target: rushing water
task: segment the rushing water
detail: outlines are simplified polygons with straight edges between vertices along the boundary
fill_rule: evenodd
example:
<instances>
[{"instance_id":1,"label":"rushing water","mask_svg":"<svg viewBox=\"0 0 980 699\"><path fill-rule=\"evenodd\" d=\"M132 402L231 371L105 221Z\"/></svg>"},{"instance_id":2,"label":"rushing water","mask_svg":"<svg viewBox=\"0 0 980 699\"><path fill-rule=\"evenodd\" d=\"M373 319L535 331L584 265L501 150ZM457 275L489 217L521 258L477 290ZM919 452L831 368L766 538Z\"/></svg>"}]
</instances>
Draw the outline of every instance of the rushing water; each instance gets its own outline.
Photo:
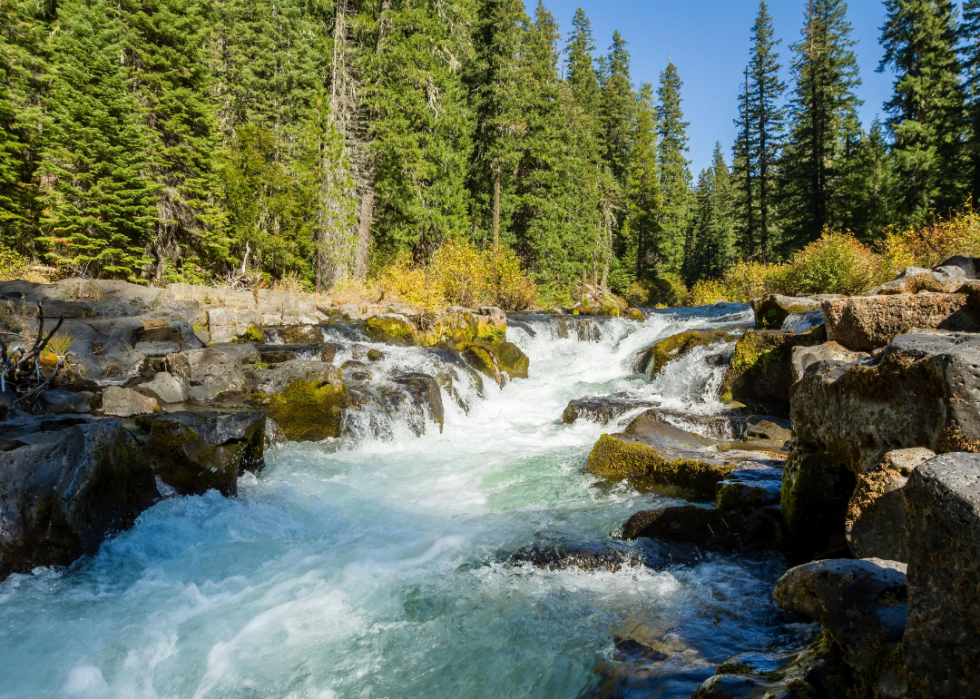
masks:
<instances>
[{"instance_id":1,"label":"rushing water","mask_svg":"<svg viewBox=\"0 0 980 699\"><path fill-rule=\"evenodd\" d=\"M658 570L635 563L613 571L553 570L507 563L508 553L540 540L605 541L635 511L663 501L598 482L582 472L588 450L602 432L616 429L582 421L570 426L559 423L569 399L625 391L691 411L712 411L721 368L701 350L672 366L652 384L628 369L636 352L661 337L691 327L721 327L750 321L743 308L657 313L644 324L619 319L602 322L598 342L562 339L553 322L535 318L508 333L531 357L531 377L499 389L489 381L481 399L473 382L456 381L456 390L470 407L468 414L446 396L445 430L430 426L420 439L397 420L385 434L331 445L292 444L267 454L268 467L260 477L244 477L237 499L208 495L164 500L141 516L135 527L103 545L100 553L65 570L41 570L0 583L0 698L48 697L417 697L421 698L641 696L688 697L717 664L741 651L761 651L782 638L770 590L782 564L773 558L687 557ZM384 347L386 368L433 369L437 358L421 350Z\"/></svg>"}]
</instances>

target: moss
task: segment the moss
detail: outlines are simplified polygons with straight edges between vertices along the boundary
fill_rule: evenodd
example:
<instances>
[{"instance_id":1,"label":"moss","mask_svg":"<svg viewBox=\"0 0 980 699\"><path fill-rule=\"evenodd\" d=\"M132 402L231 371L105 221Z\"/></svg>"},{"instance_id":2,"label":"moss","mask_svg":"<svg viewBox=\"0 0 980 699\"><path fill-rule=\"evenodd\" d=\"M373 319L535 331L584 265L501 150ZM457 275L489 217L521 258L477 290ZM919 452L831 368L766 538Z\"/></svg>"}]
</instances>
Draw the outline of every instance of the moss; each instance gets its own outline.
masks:
<instances>
[{"instance_id":1,"label":"moss","mask_svg":"<svg viewBox=\"0 0 980 699\"><path fill-rule=\"evenodd\" d=\"M383 342L394 345L405 346L416 344L416 335L414 329L406 319L389 316L375 316L367 319L365 326L366 330L372 339L378 342Z\"/></svg>"},{"instance_id":2,"label":"moss","mask_svg":"<svg viewBox=\"0 0 980 699\"><path fill-rule=\"evenodd\" d=\"M722 486L717 492L717 507L723 511L754 508L760 506L768 494L765 489L759 487L747 489L738 484L730 483Z\"/></svg>"},{"instance_id":3,"label":"moss","mask_svg":"<svg viewBox=\"0 0 980 699\"><path fill-rule=\"evenodd\" d=\"M802 455L793 453L784 468L781 493L781 506L784 530L791 543L793 556L800 560L811 560L818 554L842 553L846 548L843 525L856 483L847 455L824 452Z\"/></svg>"},{"instance_id":4,"label":"moss","mask_svg":"<svg viewBox=\"0 0 980 699\"><path fill-rule=\"evenodd\" d=\"M726 662L716 668L715 673L717 675L750 675L755 673L755 669L749 664L741 662Z\"/></svg>"},{"instance_id":5,"label":"moss","mask_svg":"<svg viewBox=\"0 0 980 699\"><path fill-rule=\"evenodd\" d=\"M619 307L613 304L609 304L601 307L597 314L600 315L612 317L621 317L621 311Z\"/></svg>"},{"instance_id":6,"label":"moss","mask_svg":"<svg viewBox=\"0 0 980 699\"><path fill-rule=\"evenodd\" d=\"M644 315L640 310L634 308L630 308L625 312L625 316L629 319L638 322L644 322L646 319Z\"/></svg>"},{"instance_id":7,"label":"moss","mask_svg":"<svg viewBox=\"0 0 980 699\"><path fill-rule=\"evenodd\" d=\"M696 347L709 345L732 340L733 336L724 330L702 331L692 330L673 335L653 345L648 352L649 360L641 362L652 361L651 375L655 376L670 362L682 357Z\"/></svg>"},{"instance_id":8,"label":"moss","mask_svg":"<svg viewBox=\"0 0 980 699\"><path fill-rule=\"evenodd\" d=\"M512 343L502 342L493 346L493 351L497 358L501 370L505 372L512 378L528 378L529 359L520 348Z\"/></svg>"},{"instance_id":9,"label":"moss","mask_svg":"<svg viewBox=\"0 0 980 699\"><path fill-rule=\"evenodd\" d=\"M379 350L375 348L368 349L367 356L368 361L372 362L376 362L381 361L384 357L384 353Z\"/></svg>"},{"instance_id":10,"label":"moss","mask_svg":"<svg viewBox=\"0 0 980 699\"><path fill-rule=\"evenodd\" d=\"M317 441L339 437L343 410L346 398L345 387L327 384L321 385L316 382L298 380L291 382L279 395L253 394L253 400L255 404L265 408L268 414L281 428L287 439L294 441Z\"/></svg>"},{"instance_id":11,"label":"moss","mask_svg":"<svg viewBox=\"0 0 980 699\"><path fill-rule=\"evenodd\" d=\"M462 343L456 349L471 366L499 383L503 384L503 374L507 374L512 378L528 378L529 358L513 343L504 342L493 345L483 342L477 341Z\"/></svg>"},{"instance_id":12,"label":"moss","mask_svg":"<svg viewBox=\"0 0 980 699\"><path fill-rule=\"evenodd\" d=\"M638 487L654 490L665 488L679 489L689 494L694 500L709 501L714 499L716 485L731 474L733 467L728 465L715 465L692 459L669 459L661 452L646 445L627 441L611 435L603 435L594 446L588 461L586 472L613 480L628 480Z\"/></svg>"},{"instance_id":13,"label":"moss","mask_svg":"<svg viewBox=\"0 0 980 699\"><path fill-rule=\"evenodd\" d=\"M739 401L761 409L770 407L783 411L789 410L789 389L792 385L792 351L794 347L822 344L825 340L825 328L821 325L805 334L747 331L738 339L729 368L724 377L721 391L723 399Z\"/></svg>"},{"instance_id":14,"label":"moss","mask_svg":"<svg viewBox=\"0 0 980 699\"><path fill-rule=\"evenodd\" d=\"M269 365L268 363L257 358L253 365L253 369L258 370L268 369Z\"/></svg>"},{"instance_id":15,"label":"moss","mask_svg":"<svg viewBox=\"0 0 980 699\"><path fill-rule=\"evenodd\" d=\"M265 342L264 331L254 325L250 325L241 336L234 339L233 342L238 343L242 343L261 344Z\"/></svg>"}]
</instances>

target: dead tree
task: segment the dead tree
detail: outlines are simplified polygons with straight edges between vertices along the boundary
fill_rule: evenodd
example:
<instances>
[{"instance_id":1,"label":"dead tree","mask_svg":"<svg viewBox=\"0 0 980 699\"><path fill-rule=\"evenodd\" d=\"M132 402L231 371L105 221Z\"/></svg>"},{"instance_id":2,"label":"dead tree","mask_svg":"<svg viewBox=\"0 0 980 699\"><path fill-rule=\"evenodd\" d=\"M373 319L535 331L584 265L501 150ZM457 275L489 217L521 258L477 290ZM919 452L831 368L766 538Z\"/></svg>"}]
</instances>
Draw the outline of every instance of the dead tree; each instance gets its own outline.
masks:
<instances>
[{"instance_id":1,"label":"dead tree","mask_svg":"<svg viewBox=\"0 0 980 699\"><path fill-rule=\"evenodd\" d=\"M45 335L44 329L45 321L43 306L39 300L38 305L38 328L32 345L29 341L24 345L7 343L7 337L26 339L22 335L14 333L0 332L0 394L13 394L13 406L34 398L46 388L62 368L63 359L59 357L57 364L46 379L41 374L41 358L50 341L62 326L64 318L59 318L53 329Z\"/></svg>"}]
</instances>

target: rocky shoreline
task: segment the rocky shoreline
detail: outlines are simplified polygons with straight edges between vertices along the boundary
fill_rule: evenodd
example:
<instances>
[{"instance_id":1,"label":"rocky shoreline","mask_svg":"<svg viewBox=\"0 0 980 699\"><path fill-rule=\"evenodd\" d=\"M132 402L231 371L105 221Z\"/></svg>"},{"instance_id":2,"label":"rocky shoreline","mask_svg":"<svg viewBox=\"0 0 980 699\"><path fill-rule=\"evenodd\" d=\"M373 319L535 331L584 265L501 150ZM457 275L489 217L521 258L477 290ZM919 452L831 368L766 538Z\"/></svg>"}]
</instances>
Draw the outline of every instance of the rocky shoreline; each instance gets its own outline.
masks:
<instances>
[{"instance_id":1,"label":"rocky shoreline","mask_svg":"<svg viewBox=\"0 0 980 699\"><path fill-rule=\"evenodd\" d=\"M636 562L657 567L700 552L780 553L795 565L775 584L774 599L791 620L818 622L821 632L803 652L787 650L777 668L756 666L748 656L734 656L697 690L696 697L956 697L980 694L970 669L980 657L980 626L975 579L980 550L980 310L980 261L957 257L932 270L910 268L897 280L857 297L764 298L754 301L755 327L689 331L663 338L635 356L634 369L654 381L669 364L698 351L726 368L719 393L726 409L703 414L680 413L627 393L572 400L559 420L625 424L596 441L584 470L596 477L677 499L678 503L634 513L609 542L546 541L502 556L513 563L549 568L617 569ZM518 313L509 318L497 308L455 309L424 315L396 305L336 306L278 292L241 292L177 285L153 289L116 282L69 280L50 285L0 282L0 326L10 346L29 337L39 318L62 319L51 348L36 361L40 388L26 400L9 386L0 396L0 576L71 562L97 550L106 537L131 525L141 512L163 498L215 490L231 497L242 474L264 469L264 451L286 441L318 441L385 433L395 415L413 434L442 429L445 397L468 409L459 386L502 385L529 376L529 358L507 338L508 326L534 333ZM588 342L598 338L597 318L554 315L556 336ZM423 353L401 362L405 347Z\"/></svg>"}]
</instances>

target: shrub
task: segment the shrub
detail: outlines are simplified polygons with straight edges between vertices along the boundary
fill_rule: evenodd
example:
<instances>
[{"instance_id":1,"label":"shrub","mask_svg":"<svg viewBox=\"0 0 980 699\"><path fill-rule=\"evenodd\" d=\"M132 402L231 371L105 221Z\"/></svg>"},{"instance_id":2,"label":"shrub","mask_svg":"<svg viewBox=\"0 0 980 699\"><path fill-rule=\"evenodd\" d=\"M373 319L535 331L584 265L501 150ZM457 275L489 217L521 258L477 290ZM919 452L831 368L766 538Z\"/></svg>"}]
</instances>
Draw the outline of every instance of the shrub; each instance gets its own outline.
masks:
<instances>
[{"instance_id":1,"label":"shrub","mask_svg":"<svg viewBox=\"0 0 980 699\"><path fill-rule=\"evenodd\" d=\"M473 307L491 291L493 271L490 267L487 254L468 241L447 241L433 255L430 270L433 278L443 299L450 305Z\"/></svg>"},{"instance_id":2,"label":"shrub","mask_svg":"<svg viewBox=\"0 0 980 699\"><path fill-rule=\"evenodd\" d=\"M499 250L495 256L491 254L491 296L490 300L493 305L509 310L520 311L529 309L534 305L538 292L537 285L522 269L518 256L510 248L504 248Z\"/></svg>"},{"instance_id":3,"label":"shrub","mask_svg":"<svg viewBox=\"0 0 980 699\"><path fill-rule=\"evenodd\" d=\"M0 242L0 281L19 280L42 283L48 283L50 279L33 268L29 259Z\"/></svg>"},{"instance_id":4,"label":"shrub","mask_svg":"<svg viewBox=\"0 0 980 699\"><path fill-rule=\"evenodd\" d=\"M891 278L890 270L873 251L849 234L827 232L819 239L795 254L784 279L782 292L791 295L808 295L822 293L859 294Z\"/></svg>"},{"instance_id":5,"label":"shrub","mask_svg":"<svg viewBox=\"0 0 980 699\"><path fill-rule=\"evenodd\" d=\"M933 267L955 255L980 256L980 215L971 209L960 213L947 221L936 220L903 231L889 230L877 247L889 271L895 275L909 266Z\"/></svg>"},{"instance_id":6,"label":"shrub","mask_svg":"<svg viewBox=\"0 0 980 699\"><path fill-rule=\"evenodd\" d=\"M706 306L721 302L725 302L730 300L728 289L723 281L719 280L700 280L692 288L690 293L689 302L690 306Z\"/></svg>"}]
</instances>

